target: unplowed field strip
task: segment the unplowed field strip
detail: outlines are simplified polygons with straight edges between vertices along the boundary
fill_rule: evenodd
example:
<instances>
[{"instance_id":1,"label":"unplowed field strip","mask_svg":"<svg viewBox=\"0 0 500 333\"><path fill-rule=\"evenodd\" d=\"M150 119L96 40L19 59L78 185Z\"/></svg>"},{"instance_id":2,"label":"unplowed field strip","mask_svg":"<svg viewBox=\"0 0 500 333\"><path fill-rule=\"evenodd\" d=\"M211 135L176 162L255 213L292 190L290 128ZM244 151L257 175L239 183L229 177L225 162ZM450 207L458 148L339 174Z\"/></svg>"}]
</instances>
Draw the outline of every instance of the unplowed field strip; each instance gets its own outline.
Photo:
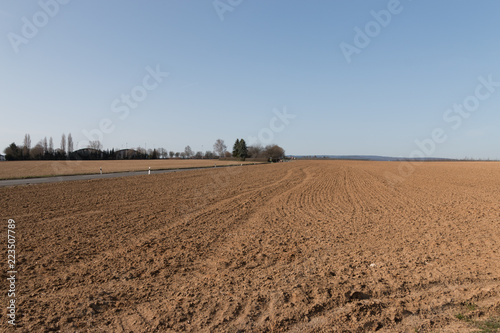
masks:
<instances>
[{"instance_id":1,"label":"unplowed field strip","mask_svg":"<svg viewBox=\"0 0 500 333\"><path fill-rule=\"evenodd\" d=\"M180 173L0 188L2 221L16 220L17 249L19 329L26 332L43 332L50 330L85 332L179 332L268 332L283 331L300 332L383 331L390 332L473 331L471 324L456 317L461 312L479 320L500 315L500 163L423 163L397 184L387 178L387 172L398 174L399 163L324 161L298 161L247 168L226 168ZM0 274L4 282L7 277L4 269ZM2 305L9 301L4 293Z\"/></svg>"},{"instance_id":2,"label":"unplowed field strip","mask_svg":"<svg viewBox=\"0 0 500 333\"><path fill-rule=\"evenodd\" d=\"M210 159L165 159L135 160L66 160L44 161L11 161L0 164L0 180L15 179L30 179L38 177L55 177L73 175L99 175L102 170L103 174L113 173L132 172L136 171L145 172L149 170L171 170L180 169L203 168L218 166L234 166L244 164L257 164L261 162L245 161L216 160Z\"/></svg>"}]
</instances>

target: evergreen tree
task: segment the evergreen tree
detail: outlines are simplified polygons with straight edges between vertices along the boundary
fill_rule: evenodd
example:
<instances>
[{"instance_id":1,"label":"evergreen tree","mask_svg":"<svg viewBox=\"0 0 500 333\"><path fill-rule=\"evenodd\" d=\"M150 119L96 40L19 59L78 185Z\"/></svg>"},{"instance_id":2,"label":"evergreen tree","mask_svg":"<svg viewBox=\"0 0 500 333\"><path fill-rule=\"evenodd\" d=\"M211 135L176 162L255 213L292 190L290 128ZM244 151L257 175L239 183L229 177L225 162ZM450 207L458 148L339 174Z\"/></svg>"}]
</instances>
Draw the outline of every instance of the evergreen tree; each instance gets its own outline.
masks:
<instances>
[{"instance_id":1,"label":"evergreen tree","mask_svg":"<svg viewBox=\"0 0 500 333\"><path fill-rule=\"evenodd\" d=\"M18 160L22 159L22 149L15 144L16 143L11 143L11 145L4 150L5 156L7 160Z\"/></svg>"},{"instance_id":2,"label":"evergreen tree","mask_svg":"<svg viewBox=\"0 0 500 333\"><path fill-rule=\"evenodd\" d=\"M248 149L246 143L244 139L237 139L233 147L233 152L232 156L235 158L244 159L248 156Z\"/></svg>"},{"instance_id":3,"label":"evergreen tree","mask_svg":"<svg viewBox=\"0 0 500 333\"><path fill-rule=\"evenodd\" d=\"M240 156L237 155L239 155L240 147L240 141L241 140L237 139L233 147L233 151L232 156L236 158Z\"/></svg>"},{"instance_id":4,"label":"evergreen tree","mask_svg":"<svg viewBox=\"0 0 500 333\"><path fill-rule=\"evenodd\" d=\"M248 155L248 149L246 143L244 139L241 139L240 141L240 145L239 158L245 159Z\"/></svg>"},{"instance_id":5,"label":"evergreen tree","mask_svg":"<svg viewBox=\"0 0 500 333\"><path fill-rule=\"evenodd\" d=\"M158 153L156 149L153 149L153 152L151 156L151 159L158 159Z\"/></svg>"}]
</instances>

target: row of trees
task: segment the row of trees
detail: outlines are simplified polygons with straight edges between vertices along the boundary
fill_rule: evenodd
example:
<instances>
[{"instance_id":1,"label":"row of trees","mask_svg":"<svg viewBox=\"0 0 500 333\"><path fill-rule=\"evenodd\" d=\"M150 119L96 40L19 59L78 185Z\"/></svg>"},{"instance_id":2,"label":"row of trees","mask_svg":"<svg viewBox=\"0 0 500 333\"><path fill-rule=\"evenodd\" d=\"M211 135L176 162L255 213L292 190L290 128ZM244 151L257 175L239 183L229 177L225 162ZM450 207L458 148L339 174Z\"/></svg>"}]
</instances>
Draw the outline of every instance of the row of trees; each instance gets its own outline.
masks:
<instances>
[{"instance_id":1,"label":"row of trees","mask_svg":"<svg viewBox=\"0 0 500 333\"><path fill-rule=\"evenodd\" d=\"M99 141L90 141L87 148L75 151L71 132L67 135L62 135L59 148L54 148L54 143L52 137L41 139L33 148L31 145L31 138L29 134L25 134L23 145L19 146L13 143L4 150L5 156L7 160L39 160L90 159L155 159L176 158L199 159L234 158L243 160L247 158L271 159L275 160L283 158L285 154L284 150L280 147L276 145L272 145L264 147L258 145L247 147L245 140L241 139L237 139L233 147L232 153L228 152L224 140L220 139L216 140L213 146L213 151L200 151L194 152L188 144L182 152L167 151L165 148L151 149L147 150L143 148L118 150L113 149L103 150L102 145Z\"/></svg>"},{"instance_id":2,"label":"row of trees","mask_svg":"<svg viewBox=\"0 0 500 333\"><path fill-rule=\"evenodd\" d=\"M22 146L18 146L14 143L8 146L4 151L7 160L37 160L46 159L50 160L57 159L65 159L73 153L73 140L70 132L68 135L62 134L59 148L54 148L53 138L51 136L49 139L45 138L41 140L33 147L32 146L31 138L29 134L25 135L23 144Z\"/></svg>"},{"instance_id":3,"label":"row of trees","mask_svg":"<svg viewBox=\"0 0 500 333\"><path fill-rule=\"evenodd\" d=\"M233 146L232 157L239 159L252 158L262 159L279 160L285 158L285 152L283 148L277 145L269 145L265 147L258 145L247 147L246 143L244 139L237 139Z\"/></svg>"}]
</instances>

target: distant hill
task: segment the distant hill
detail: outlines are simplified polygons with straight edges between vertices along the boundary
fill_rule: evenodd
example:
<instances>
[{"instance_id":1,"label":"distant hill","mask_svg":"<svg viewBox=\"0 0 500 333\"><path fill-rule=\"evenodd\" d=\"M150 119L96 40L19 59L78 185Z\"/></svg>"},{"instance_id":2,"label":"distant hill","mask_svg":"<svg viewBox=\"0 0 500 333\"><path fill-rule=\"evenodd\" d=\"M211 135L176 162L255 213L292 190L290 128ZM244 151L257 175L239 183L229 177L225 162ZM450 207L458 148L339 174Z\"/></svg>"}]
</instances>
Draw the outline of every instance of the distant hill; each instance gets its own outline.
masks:
<instances>
[{"instance_id":1,"label":"distant hill","mask_svg":"<svg viewBox=\"0 0 500 333\"><path fill-rule=\"evenodd\" d=\"M412 159L408 158L402 158L382 156L372 155L289 155L298 159L321 159L344 160L355 160L378 161L401 161L410 160L417 161L415 160L422 161L453 161L453 159L441 158L431 158L433 157L425 158L416 158Z\"/></svg>"}]
</instances>

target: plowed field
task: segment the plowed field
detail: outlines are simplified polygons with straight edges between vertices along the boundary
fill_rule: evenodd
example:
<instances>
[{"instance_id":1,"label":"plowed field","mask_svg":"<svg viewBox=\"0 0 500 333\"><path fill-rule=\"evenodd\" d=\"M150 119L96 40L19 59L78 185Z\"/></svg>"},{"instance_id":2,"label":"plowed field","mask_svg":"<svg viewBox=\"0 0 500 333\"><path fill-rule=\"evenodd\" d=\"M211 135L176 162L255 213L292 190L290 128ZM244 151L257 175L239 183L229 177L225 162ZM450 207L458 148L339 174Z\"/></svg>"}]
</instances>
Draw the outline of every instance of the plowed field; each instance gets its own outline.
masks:
<instances>
[{"instance_id":1,"label":"plowed field","mask_svg":"<svg viewBox=\"0 0 500 333\"><path fill-rule=\"evenodd\" d=\"M8 218L16 221L18 327L23 332L58 330L69 332L277 332L281 331L300 332L471 332L487 321L494 322L500 315L500 163L424 163L400 183L394 183L386 178L385 172L398 173L399 163L323 161L299 161L289 163L194 171L181 173L27 186L0 189L0 215L3 221L2 234L6 235ZM2 328L7 327L7 292L2 292ZM7 263L6 241L2 241L1 253ZM6 269L2 269L0 280L7 281Z\"/></svg>"}]
</instances>

